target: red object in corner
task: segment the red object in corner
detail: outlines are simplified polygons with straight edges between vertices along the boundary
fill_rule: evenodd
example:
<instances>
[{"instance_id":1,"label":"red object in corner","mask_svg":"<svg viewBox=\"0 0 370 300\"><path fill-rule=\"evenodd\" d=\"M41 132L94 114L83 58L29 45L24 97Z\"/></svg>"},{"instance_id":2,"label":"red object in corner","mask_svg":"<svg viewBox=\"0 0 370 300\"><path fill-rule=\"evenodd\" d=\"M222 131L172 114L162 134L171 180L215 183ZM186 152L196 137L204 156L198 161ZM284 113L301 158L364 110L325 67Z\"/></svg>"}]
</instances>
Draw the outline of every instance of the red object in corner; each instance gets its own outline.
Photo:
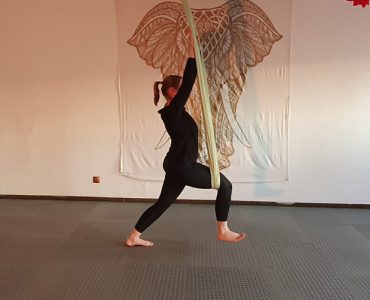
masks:
<instances>
[{"instance_id":1,"label":"red object in corner","mask_svg":"<svg viewBox=\"0 0 370 300\"><path fill-rule=\"evenodd\" d=\"M349 1L353 1L353 6L363 5L362 6L363 8L368 5L370 4L370 2L369 4L370 0L346 0Z\"/></svg>"}]
</instances>

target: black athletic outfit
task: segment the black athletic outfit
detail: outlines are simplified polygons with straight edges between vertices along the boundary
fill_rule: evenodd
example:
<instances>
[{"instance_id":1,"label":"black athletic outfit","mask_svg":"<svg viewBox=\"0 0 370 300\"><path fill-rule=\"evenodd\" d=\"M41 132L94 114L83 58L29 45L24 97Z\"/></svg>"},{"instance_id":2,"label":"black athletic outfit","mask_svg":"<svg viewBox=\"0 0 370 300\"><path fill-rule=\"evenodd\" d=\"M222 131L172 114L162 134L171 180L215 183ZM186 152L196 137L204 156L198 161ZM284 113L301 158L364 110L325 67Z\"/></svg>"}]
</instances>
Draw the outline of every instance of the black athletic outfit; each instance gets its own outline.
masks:
<instances>
[{"instance_id":1,"label":"black athletic outfit","mask_svg":"<svg viewBox=\"0 0 370 300\"><path fill-rule=\"evenodd\" d=\"M189 58L186 65L183 76L182 83L176 95L169 105L159 110L167 131L171 139L171 145L163 163L163 167L166 173L160 196L156 203L149 207L143 214L138 221L135 227L137 231L142 232L154 222L177 198L183 190L186 185L198 188L207 189L211 189L211 177L209 168L196 162L198 155L198 130L197 125L193 119L186 111L184 107L190 95L197 73L195 58ZM216 213L216 217L218 221L226 221L228 215L231 197L232 186L228 179L222 174L220 174L221 178L220 188L218 190L215 207Z\"/></svg>"}]
</instances>

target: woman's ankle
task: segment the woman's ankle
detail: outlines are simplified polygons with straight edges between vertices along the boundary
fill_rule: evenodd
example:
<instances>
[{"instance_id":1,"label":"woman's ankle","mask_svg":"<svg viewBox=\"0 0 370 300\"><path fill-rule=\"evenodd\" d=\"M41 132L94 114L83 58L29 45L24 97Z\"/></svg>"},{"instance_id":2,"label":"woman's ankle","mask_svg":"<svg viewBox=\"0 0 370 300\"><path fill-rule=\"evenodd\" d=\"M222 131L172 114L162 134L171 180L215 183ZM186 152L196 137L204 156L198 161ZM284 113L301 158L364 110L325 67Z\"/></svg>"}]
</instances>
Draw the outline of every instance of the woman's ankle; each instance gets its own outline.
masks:
<instances>
[{"instance_id":1,"label":"woman's ankle","mask_svg":"<svg viewBox=\"0 0 370 300\"><path fill-rule=\"evenodd\" d=\"M217 221L217 230L218 234L221 234L229 230L228 226L227 221Z\"/></svg>"},{"instance_id":2,"label":"woman's ankle","mask_svg":"<svg viewBox=\"0 0 370 300\"><path fill-rule=\"evenodd\" d=\"M141 233L141 232L138 231L134 228L131 233L130 232L129 238L133 238L132 239L140 237Z\"/></svg>"}]
</instances>

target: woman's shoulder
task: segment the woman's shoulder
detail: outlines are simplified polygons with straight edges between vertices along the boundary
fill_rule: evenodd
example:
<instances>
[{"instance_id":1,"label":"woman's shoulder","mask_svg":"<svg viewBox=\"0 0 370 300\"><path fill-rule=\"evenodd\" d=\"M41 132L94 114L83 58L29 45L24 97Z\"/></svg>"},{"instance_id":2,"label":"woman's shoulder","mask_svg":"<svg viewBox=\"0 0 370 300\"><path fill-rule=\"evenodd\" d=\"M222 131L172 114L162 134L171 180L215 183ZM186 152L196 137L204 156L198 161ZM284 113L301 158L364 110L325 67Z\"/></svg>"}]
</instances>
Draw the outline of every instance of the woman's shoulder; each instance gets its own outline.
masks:
<instances>
[{"instance_id":1,"label":"woman's shoulder","mask_svg":"<svg viewBox=\"0 0 370 300\"><path fill-rule=\"evenodd\" d=\"M161 109L157 111L159 112L157 113L161 114L165 113L167 111L166 107L167 108L166 106Z\"/></svg>"},{"instance_id":2,"label":"woman's shoulder","mask_svg":"<svg viewBox=\"0 0 370 300\"><path fill-rule=\"evenodd\" d=\"M171 114L176 113L176 115L178 110L181 114L181 112L185 111L185 108L183 107L180 108L182 109L178 109L177 110L176 105L173 105L173 101L174 103L179 97L176 95L173 100L171 104L168 105L163 107L162 109L158 110L158 113L162 115L162 114L171 113Z\"/></svg>"}]
</instances>

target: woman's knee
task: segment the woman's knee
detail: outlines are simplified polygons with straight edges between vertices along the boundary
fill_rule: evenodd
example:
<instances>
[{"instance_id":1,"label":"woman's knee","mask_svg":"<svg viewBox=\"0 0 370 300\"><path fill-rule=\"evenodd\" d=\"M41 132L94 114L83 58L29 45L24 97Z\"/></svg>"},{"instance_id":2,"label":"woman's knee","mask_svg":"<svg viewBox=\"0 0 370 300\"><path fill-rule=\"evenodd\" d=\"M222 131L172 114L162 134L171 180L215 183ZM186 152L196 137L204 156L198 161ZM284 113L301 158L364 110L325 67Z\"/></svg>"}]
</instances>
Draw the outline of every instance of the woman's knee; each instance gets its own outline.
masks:
<instances>
[{"instance_id":1,"label":"woman's knee","mask_svg":"<svg viewBox=\"0 0 370 300\"><path fill-rule=\"evenodd\" d=\"M220 175L220 188L227 190L231 192L232 190L232 184L221 172Z\"/></svg>"}]
</instances>

